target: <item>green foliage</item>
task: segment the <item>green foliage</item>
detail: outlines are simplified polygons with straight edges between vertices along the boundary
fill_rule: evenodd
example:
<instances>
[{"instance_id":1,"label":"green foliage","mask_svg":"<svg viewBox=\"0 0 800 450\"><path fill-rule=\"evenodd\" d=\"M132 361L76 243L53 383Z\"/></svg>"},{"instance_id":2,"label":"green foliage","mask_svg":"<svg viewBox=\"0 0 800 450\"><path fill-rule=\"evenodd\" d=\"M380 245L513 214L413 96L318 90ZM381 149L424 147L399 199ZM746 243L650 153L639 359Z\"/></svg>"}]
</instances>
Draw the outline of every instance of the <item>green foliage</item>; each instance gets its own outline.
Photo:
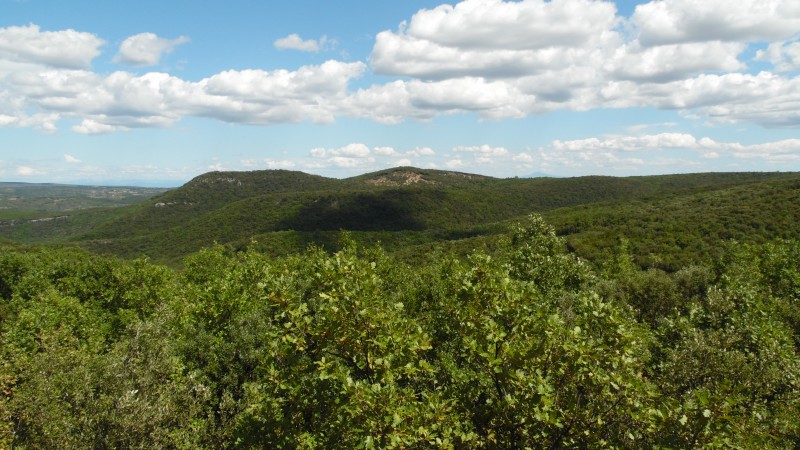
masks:
<instances>
[{"instance_id":1,"label":"green foliage","mask_svg":"<svg viewBox=\"0 0 800 450\"><path fill-rule=\"evenodd\" d=\"M659 197L597 205L587 205L545 212L545 216L578 254L593 261L599 261L614 254L621 238L627 239L628 249L638 266L648 268L659 268L668 272L673 272L692 264L708 264L722 256L724 243L734 240L741 243L764 244L775 239L795 239L800 233L800 204L796 200L800 191L800 185L796 178L765 180L720 188L667 194Z\"/></svg>"},{"instance_id":2,"label":"green foliage","mask_svg":"<svg viewBox=\"0 0 800 450\"><path fill-rule=\"evenodd\" d=\"M640 268L624 238L597 271L569 252L564 238L538 215L512 227L493 253L473 252L466 258L439 248L407 265L381 249L358 246L353 234L343 233L326 251L316 247L282 259L252 249L238 251L217 244L186 257L180 273L145 260L125 261L70 249L3 247L0 264L0 446L18 448L692 448L708 447L795 448L800 445L800 358L798 352L798 299L800 247L796 241L773 241L765 244L722 245L713 266L694 264L672 272Z\"/></svg>"},{"instance_id":3,"label":"green foliage","mask_svg":"<svg viewBox=\"0 0 800 450\"><path fill-rule=\"evenodd\" d=\"M549 294L556 290L578 291L581 287L590 277L588 269L581 260L567 253L563 239L556 236L555 229L544 221L541 216L531 215L526 223L515 225L512 229L509 243L510 265L511 275L518 279L524 280L535 284L539 291L545 294Z\"/></svg>"},{"instance_id":4,"label":"green foliage","mask_svg":"<svg viewBox=\"0 0 800 450\"><path fill-rule=\"evenodd\" d=\"M451 331L440 344L447 349L439 358L447 392L457 399L463 411L471 420L481 441L491 447L506 448L586 446L591 444L605 446L633 446L646 430L647 405L650 401L650 389L641 376L647 356L643 332L624 312L589 292L563 297L542 297L535 284L517 278L486 256L476 256L471 261L472 267L464 274L456 294L457 301L441 305L447 312L434 315L438 320L448 322ZM448 325L436 321L431 326L444 327Z\"/></svg>"}]
</instances>

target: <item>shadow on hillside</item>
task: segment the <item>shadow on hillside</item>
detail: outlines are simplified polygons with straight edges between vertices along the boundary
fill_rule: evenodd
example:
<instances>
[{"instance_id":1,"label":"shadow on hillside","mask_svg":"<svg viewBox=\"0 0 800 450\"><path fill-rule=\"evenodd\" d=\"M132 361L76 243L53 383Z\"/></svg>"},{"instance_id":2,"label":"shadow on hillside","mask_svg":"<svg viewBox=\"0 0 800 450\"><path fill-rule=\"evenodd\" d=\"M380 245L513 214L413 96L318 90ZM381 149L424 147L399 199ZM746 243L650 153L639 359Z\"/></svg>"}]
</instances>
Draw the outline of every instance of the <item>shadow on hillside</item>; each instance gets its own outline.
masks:
<instances>
[{"instance_id":1,"label":"shadow on hillside","mask_svg":"<svg viewBox=\"0 0 800 450\"><path fill-rule=\"evenodd\" d=\"M297 214L280 222L276 229L302 231L336 231L341 230L364 231L383 231L424 230L426 225L415 216L415 197L411 192L397 191L383 191L381 192L363 193L333 194L322 197L310 198L302 205Z\"/></svg>"}]
</instances>

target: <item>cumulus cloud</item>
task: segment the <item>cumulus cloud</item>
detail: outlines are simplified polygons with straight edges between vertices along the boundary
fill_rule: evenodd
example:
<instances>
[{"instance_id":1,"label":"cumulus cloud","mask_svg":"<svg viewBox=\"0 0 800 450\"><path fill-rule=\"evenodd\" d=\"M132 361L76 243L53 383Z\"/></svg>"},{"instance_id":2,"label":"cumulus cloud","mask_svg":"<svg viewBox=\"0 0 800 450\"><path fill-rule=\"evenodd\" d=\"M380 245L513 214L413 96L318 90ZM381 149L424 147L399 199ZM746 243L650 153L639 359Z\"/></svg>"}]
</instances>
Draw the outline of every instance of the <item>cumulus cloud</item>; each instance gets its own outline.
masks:
<instances>
[{"instance_id":1,"label":"cumulus cloud","mask_svg":"<svg viewBox=\"0 0 800 450\"><path fill-rule=\"evenodd\" d=\"M675 133L660 133L662 134L639 136L622 136L605 138L601 139L596 137L579 140L563 141L557 140L552 142L552 148L556 150L567 151L606 150L633 151L668 149L696 149L699 145L698 141L691 134Z\"/></svg>"},{"instance_id":2,"label":"cumulus cloud","mask_svg":"<svg viewBox=\"0 0 800 450\"><path fill-rule=\"evenodd\" d=\"M19 176L25 176L23 177L33 176L41 174L41 172L31 167L27 166L18 166L15 170L15 174Z\"/></svg>"},{"instance_id":3,"label":"cumulus cloud","mask_svg":"<svg viewBox=\"0 0 800 450\"><path fill-rule=\"evenodd\" d=\"M758 50L755 59L759 61L768 61L772 63L777 71L782 72L787 72L800 70L800 38L787 42L774 42L770 44L766 50Z\"/></svg>"},{"instance_id":4,"label":"cumulus cloud","mask_svg":"<svg viewBox=\"0 0 800 450\"><path fill-rule=\"evenodd\" d=\"M549 145L548 149L559 153L572 152L584 155L614 155L618 152L639 152L659 150L688 150L700 152L705 158L717 158L722 154L727 154L739 158L759 158L771 160L778 159L800 159L800 139L792 139L756 144L747 145L735 142L722 142L706 137L699 139L690 134L682 133L662 133L653 135L635 136L613 136L601 138L594 137L585 139L566 141L555 140Z\"/></svg>"},{"instance_id":5,"label":"cumulus cloud","mask_svg":"<svg viewBox=\"0 0 800 450\"><path fill-rule=\"evenodd\" d=\"M331 39L326 36L322 36L319 40L311 39L303 40L298 34L294 33L285 37L275 40L273 44L276 49L281 50L294 50L315 53L335 47L336 41Z\"/></svg>"},{"instance_id":6,"label":"cumulus cloud","mask_svg":"<svg viewBox=\"0 0 800 450\"><path fill-rule=\"evenodd\" d=\"M36 25L0 28L0 127L36 127L52 133L60 119L76 120L75 133L100 134L146 127L167 127L188 116L209 118L230 123L261 125L306 122L330 124L338 117L364 118L391 125L408 120L429 121L441 115L469 113L487 121L520 118L562 110L581 111L604 108L652 108L670 110L714 124L752 123L768 127L800 127L800 78L792 74L800 67L800 45L797 40L800 3L790 0L729 1L661 0L640 4L630 18L620 16L612 2L593 0L468 0L419 11L396 29L378 33L367 63L332 61L287 70L226 70L192 82L167 73L152 72L139 75L125 71L102 74L89 70L104 43L98 36L73 30L41 31ZM127 38L116 57L120 63L152 66L186 38L164 39L149 32ZM334 42L326 38L304 39L295 34L274 41L276 48L321 51ZM776 70L754 73L743 58L755 43L763 46L754 59L772 63ZM352 87L369 67L373 73L400 78ZM393 156L388 150L375 148L372 156ZM328 153L326 157L354 158L350 155Z\"/></svg>"},{"instance_id":7,"label":"cumulus cloud","mask_svg":"<svg viewBox=\"0 0 800 450\"><path fill-rule=\"evenodd\" d=\"M800 4L791 0L739 0L732 2L725 0L660 0L637 5L631 21L640 33L639 41L648 46L680 43L718 41L761 41L784 40L797 32L797 25L800 20Z\"/></svg>"},{"instance_id":8,"label":"cumulus cloud","mask_svg":"<svg viewBox=\"0 0 800 450\"><path fill-rule=\"evenodd\" d=\"M320 65L301 67L294 71L283 70L269 71L258 70L226 71L193 83L165 73L152 72L141 75L120 71L105 76L82 70L45 70L14 73L0 78L0 94L3 88L14 95L4 105L21 105L7 114L0 105L1 126L19 126L32 125L32 118L25 119L24 109L33 108L56 113L61 117L81 118L81 123L72 128L78 133L99 134L144 127L167 127L186 116L208 117L226 122L264 125L308 121L319 123L331 123L339 110L338 104L346 97L348 83L364 71L365 66L362 62L350 63L328 61ZM35 116L40 123L47 117L54 118L52 114Z\"/></svg>"},{"instance_id":9,"label":"cumulus cloud","mask_svg":"<svg viewBox=\"0 0 800 450\"><path fill-rule=\"evenodd\" d=\"M452 149L456 152L465 152L476 153L485 155L498 156L503 156L508 154L509 152L506 148L502 147L492 147L486 144L478 146L458 146Z\"/></svg>"},{"instance_id":10,"label":"cumulus cloud","mask_svg":"<svg viewBox=\"0 0 800 450\"><path fill-rule=\"evenodd\" d=\"M79 124L72 127L72 130L80 134L93 135L108 134L117 131L128 131L129 129L125 127L110 125L105 123L101 123L91 119L85 119Z\"/></svg>"},{"instance_id":11,"label":"cumulus cloud","mask_svg":"<svg viewBox=\"0 0 800 450\"><path fill-rule=\"evenodd\" d=\"M458 168L462 168L466 166L466 165L463 160L459 159L451 159L447 161L446 160L445 165L449 168L454 168L452 169Z\"/></svg>"},{"instance_id":12,"label":"cumulus cloud","mask_svg":"<svg viewBox=\"0 0 800 450\"><path fill-rule=\"evenodd\" d=\"M618 21L613 4L588 0L567 0L548 2L541 0L525 0L517 2L506 2L498 0L466 0L453 6L443 5L431 10L422 10L413 16L409 24L396 32L386 31L378 34L370 59L376 72L389 75L406 75L429 79L460 76L516 76L556 65L568 64L573 58L583 57L570 49L589 47L612 36L608 33Z\"/></svg>"},{"instance_id":13,"label":"cumulus cloud","mask_svg":"<svg viewBox=\"0 0 800 450\"><path fill-rule=\"evenodd\" d=\"M126 65L137 67L151 66L158 64L162 56L171 52L179 45L189 42L189 38L184 36L173 39L168 39L162 38L153 33L147 32L131 36L125 39L120 46L119 51L114 58L114 62Z\"/></svg>"},{"instance_id":14,"label":"cumulus cloud","mask_svg":"<svg viewBox=\"0 0 800 450\"><path fill-rule=\"evenodd\" d=\"M489 165L493 165L497 163L509 159L506 157L510 156L510 152L505 147L493 147L486 144L478 146L457 146L453 148L453 151L459 153L468 153L473 154L473 163L482 166ZM463 159L459 158L458 159L463 164L464 164Z\"/></svg>"},{"instance_id":15,"label":"cumulus cloud","mask_svg":"<svg viewBox=\"0 0 800 450\"><path fill-rule=\"evenodd\" d=\"M6 114L0 113L0 127L34 128L38 129L47 134L53 133L57 131L56 123L60 117L58 113L38 113L30 115L23 111L15 111L10 114Z\"/></svg>"},{"instance_id":16,"label":"cumulus cloud","mask_svg":"<svg viewBox=\"0 0 800 450\"><path fill-rule=\"evenodd\" d=\"M201 115L231 122L261 124L301 122L307 120L317 123L331 123L338 111L338 103L345 99L349 82L362 74L366 67L362 62L346 63L330 60L320 65L304 66L294 71L283 70L267 71L259 70L225 71L176 92L191 114Z\"/></svg>"},{"instance_id":17,"label":"cumulus cloud","mask_svg":"<svg viewBox=\"0 0 800 450\"><path fill-rule=\"evenodd\" d=\"M636 43L620 48L606 66L613 76L618 79L669 81L680 79L688 75L712 71L737 71L746 67L737 57L745 48L744 43L733 43L717 41L707 42L663 45L654 47L643 47Z\"/></svg>"},{"instance_id":18,"label":"cumulus cloud","mask_svg":"<svg viewBox=\"0 0 800 450\"><path fill-rule=\"evenodd\" d=\"M362 143L352 143L342 147L332 148L324 148L320 147L311 149L310 152L311 156L320 160L324 160L327 164L342 168L360 168L367 167L374 163L375 159L369 147Z\"/></svg>"},{"instance_id":19,"label":"cumulus cloud","mask_svg":"<svg viewBox=\"0 0 800 450\"><path fill-rule=\"evenodd\" d=\"M326 152L330 154L336 156L342 156L358 158L364 158L369 156L371 152L369 148L365 144L359 143L353 143L347 145L343 147L331 149Z\"/></svg>"},{"instance_id":20,"label":"cumulus cloud","mask_svg":"<svg viewBox=\"0 0 800 450\"><path fill-rule=\"evenodd\" d=\"M736 73L719 75L707 74L684 80L680 80L665 84L632 86L628 96L642 103L664 109L675 109L696 112L706 117L709 121L723 124L746 123L755 123L769 127L796 127L800 125L800 78L787 78L767 72L762 72L756 75Z\"/></svg>"},{"instance_id":21,"label":"cumulus cloud","mask_svg":"<svg viewBox=\"0 0 800 450\"><path fill-rule=\"evenodd\" d=\"M90 67L92 60L100 54L100 47L106 42L93 34L84 32L79 32L71 29L59 31L41 31L39 26L31 24L26 26L13 26L0 28L0 60L6 60L21 63L31 63L66 69L82 69Z\"/></svg>"},{"instance_id":22,"label":"cumulus cloud","mask_svg":"<svg viewBox=\"0 0 800 450\"><path fill-rule=\"evenodd\" d=\"M548 2L537 0L506 2L498 0L466 0L453 6L445 5L429 10L421 10L396 31L384 31L377 36L370 59L373 69L380 74L413 77L405 80L360 90L351 97L359 112L380 122L395 123L405 116L425 120L442 113L473 112L487 119L519 118L563 109L579 111L600 108L654 107L698 112L712 122L727 123L750 122L772 127L798 126L800 122L791 107L796 96L782 97L784 108L771 104L776 98L755 94L755 90L789 91L796 80L763 74L740 73L748 68L741 56L752 42L792 37L798 20L798 3L786 0L744 1L728 6L728 2L713 1L665 0L640 5L630 20L617 16L613 4L607 2L570 0ZM772 44L758 58L771 61L783 72L794 70L798 59L793 41ZM703 85L718 85L711 94L704 91ZM744 91L734 85L744 85Z\"/></svg>"},{"instance_id":23,"label":"cumulus cloud","mask_svg":"<svg viewBox=\"0 0 800 450\"><path fill-rule=\"evenodd\" d=\"M600 173L622 175L660 173L666 166L673 172L720 170L742 170L743 166L782 168L781 164L800 162L800 139L790 139L752 144L725 141L683 133L659 133L661 134L608 136L565 141L556 140L536 150L529 150L515 155L510 159L531 168L534 162L539 169L547 173L572 174Z\"/></svg>"},{"instance_id":24,"label":"cumulus cloud","mask_svg":"<svg viewBox=\"0 0 800 450\"><path fill-rule=\"evenodd\" d=\"M334 156L328 159L328 161L337 167L344 168L356 168L364 165L368 162L373 162L371 161L367 161L357 158L348 157L342 156Z\"/></svg>"},{"instance_id":25,"label":"cumulus cloud","mask_svg":"<svg viewBox=\"0 0 800 450\"><path fill-rule=\"evenodd\" d=\"M68 154L64 154L64 161L67 163L74 164L81 163L81 160L80 160L73 156Z\"/></svg>"},{"instance_id":26,"label":"cumulus cloud","mask_svg":"<svg viewBox=\"0 0 800 450\"><path fill-rule=\"evenodd\" d=\"M521 152L514 155L513 154L512 160L515 161L527 164L533 163L535 160L534 156L529 153L525 152Z\"/></svg>"},{"instance_id":27,"label":"cumulus cloud","mask_svg":"<svg viewBox=\"0 0 800 450\"><path fill-rule=\"evenodd\" d=\"M498 0L466 0L453 6L443 5L431 10L423 10L414 15L406 31L408 35L439 42L444 45L462 47L483 47L491 49L517 49L544 48L567 45L579 45L591 40L616 22L615 7L610 3L587 0L565 0L549 2L542 0L525 0L517 2L509 2Z\"/></svg>"},{"instance_id":28,"label":"cumulus cloud","mask_svg":"<svg viewBox=\"0 0 800 450\"><path fill-rule=\"evenodd\" d=\"M422 147L417 147L404 153L404 155L409 156L415 157L426 156L431 156L435 155L435 151L431 148L426 146L420 146Z\"/></svg>"},{"instance_id":29,"label":"cumulus cloud","mask_svg":"<svg viewBox=\"0 0 800 450\"><path fill-rule=\"evenodd\" d=\"M339 168L364 170L376 167L376 160L380 165L399 166L421 165L414 162L415 158L428 158L433 156L437 153L431 148L426 146L419 146L407 151L398 151L388 146L378 146L371 148L362 143L353 143L340 147L320 147L312 148L309 153L315 162L306 167L316 169L333 166ZM395 160L390 158L400 158Z\"/></svg>"}]
</instances>

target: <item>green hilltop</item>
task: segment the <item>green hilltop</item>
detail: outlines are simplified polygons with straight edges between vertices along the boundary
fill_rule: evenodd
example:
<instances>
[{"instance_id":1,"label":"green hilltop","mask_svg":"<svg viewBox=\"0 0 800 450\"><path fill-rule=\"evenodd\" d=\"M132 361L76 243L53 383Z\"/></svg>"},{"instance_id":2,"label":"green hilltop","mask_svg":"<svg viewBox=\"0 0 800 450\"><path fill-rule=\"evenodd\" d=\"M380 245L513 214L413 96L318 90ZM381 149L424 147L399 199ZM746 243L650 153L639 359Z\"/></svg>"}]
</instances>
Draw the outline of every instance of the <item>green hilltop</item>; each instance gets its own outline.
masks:
<instances>
[{"instance_id":1,"label":"green hilltop","mask_svg":"<svg viewBox=\"0 0 800 450\"><path fill-rule=\"evenodd\" d=\"M469 251L476 246L490 248L511 222L533 212L544 214L578 253L595 258L616 244L622 233L634 241L637 259L641 264L670 268L687 258L697 258L708 251L704 242L710 238L763 240L771 236L793 235L800 218L793 207L800 175L793 173L713 173L631 177L590 176L570 178L496 178L459 172L400 167L343 179L330 178L293 171L210 172L197 177L179 188L166 191L133 205L116 208L77 209L61 216L48 216L49 220L0 227L0 236L26 243L75 243L94 252L178 262L183 256L217 243L240 249L252 247L273 255L289 255L314 244L335 250L341 230L349 230L355 239L368 244L380 244L388 250L413 259L439 245ZM648 257L649 253L659 253L659 258Z\"/></svg>"}]
</instances>

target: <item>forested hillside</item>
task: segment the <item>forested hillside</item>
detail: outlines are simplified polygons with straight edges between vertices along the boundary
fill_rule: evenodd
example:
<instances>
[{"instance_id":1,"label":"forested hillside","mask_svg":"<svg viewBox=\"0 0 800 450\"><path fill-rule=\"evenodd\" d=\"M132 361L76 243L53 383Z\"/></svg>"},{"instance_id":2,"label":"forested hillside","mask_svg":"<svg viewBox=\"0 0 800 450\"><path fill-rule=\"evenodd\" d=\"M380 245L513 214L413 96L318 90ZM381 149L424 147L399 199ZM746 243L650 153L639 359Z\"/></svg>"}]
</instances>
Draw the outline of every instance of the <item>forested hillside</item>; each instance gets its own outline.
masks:
<instances>
[{"instance_id":1,"label":"forested hillside","mask_svg":"<svg viewBox=\"0 0 800 450\"><path fill-rule=\"evenodd\" d=\"M201 175L180 188L167 191L149 200L140 200L156 190L142 191L138 204L119 208L98 208L81 200L109 188L88 188L47 185L27 186L26 208L0 210L0 237L27 244L76 244L92 252L132 258L145 257L177 266L185 256L216 243L240 250L252 248L273 256L290 256L314 244L335 252L340 230L348 230L355 241L367 246L377 245L408 262L443 246L463 256L477 248L492 253L510 224L533 212L543 214L567 240L570 250L589 261L601 261L625 238L637 264L643 267L656 267L671 271L691 263L708 263L725 242L760 243L777 237L790 238L800 233L799 175L795 173L714 173L620 178L604 177L500 179L464 173L410 168L396 168L340 180L291 171L215 172ZM60 213L51 209L73 205ZM115 205L131 201L129 196Z\"/></svg>"},{"instance_id":2,"label":"forested hillside","mask_svg":"<svg viewBox=\"0 0 800 450\"><path fill-rule=\"evenodd\" d=\"M506 229L492 256L476 251L464 259L442 248L426 256L426 264L408 265L377 248L363 248L344 233L334 254L315 248L285 258L215 246L186 257L178 271L143 260L132 261L88 254L76 249L58 249L2 244L0 270L0 448L572 448L797 448L800 444L800 270L799 240L771 240L755 245L722 245L712 264L686 266L672 272L639 268L623 239L601 263L590 264L569 252L565 240L538 215ZM614 215L612 209L599 212L597 221Z\"/></svg>"},{"instance_id":3,"label":"forested hillside","mask_svg":"<svg viewBox=\"0 0 800 450\"><path fill-rule=\"evenodd\" d=\"M562 222L557 213L551 219L562 233L586 232L583 221L598 221L598 214L617 214L624 209L677 201L675 226L682 227L680 208L692 206L679 200L715 192L726 198L735 198L757 184L798 179L798 175L790 173L720 173L618 178L600 177L517 179L500 179L463 173L409 168L396 168L342 180L320 177L292 171L214 172L197 177L182 187L130 207L117 210L79 210L66 219L1 229L1 235L26 243L51 242L74 242L94 252L134 258L145 256L176 265L184 256L216 243L241 249L253 246L273 255L289 255L303 250L310 244L318 244L335 251L338 231L350 230L357 241L369 244L380 242L390 252L401 251L413 258L418 246L424 254L426 246L464 246L466 238L490 239L507 229L508 224L533 212L543 213L572 207L570 223ZM617 239L606 232L597 246L575 241L575 247L590 257ZM657 221L659 215L652 207L644 207L645 214ZM637 253L637 261L652 262ZM794 189L789 183L780 189Z\"/></svg>"},{"instance_id":4,"label":"forested hillside","mask_svg":"<svg viewBox=\"0 0 800 450\"><path fill-rule=\"evenodd\" d=\"M703 174L621 178L499 179L460 173L401 168L339 180L286 171L205 174L179 188L127 207L67 209L64 219L39 220L52 211L5 210L20 223L2 228L0 244L0 448L706 448L797 448L800 444L800 202L800 174Z\"/></svg>"},{"instance_id":5,"label":"forested hillside","mask_svg":"<svg viewBox=\"0 0 800 450\"><path fill-rule=\"evenodd\" d=\"M125 207L140 203L154 196L164 193L168 189L158 188L107 186L85 186L71 185L0 182L0 237L24 243L48 243L63 242L74 236L79 235L118 215L125 214Z\"/></svg>"}]
</instances>

